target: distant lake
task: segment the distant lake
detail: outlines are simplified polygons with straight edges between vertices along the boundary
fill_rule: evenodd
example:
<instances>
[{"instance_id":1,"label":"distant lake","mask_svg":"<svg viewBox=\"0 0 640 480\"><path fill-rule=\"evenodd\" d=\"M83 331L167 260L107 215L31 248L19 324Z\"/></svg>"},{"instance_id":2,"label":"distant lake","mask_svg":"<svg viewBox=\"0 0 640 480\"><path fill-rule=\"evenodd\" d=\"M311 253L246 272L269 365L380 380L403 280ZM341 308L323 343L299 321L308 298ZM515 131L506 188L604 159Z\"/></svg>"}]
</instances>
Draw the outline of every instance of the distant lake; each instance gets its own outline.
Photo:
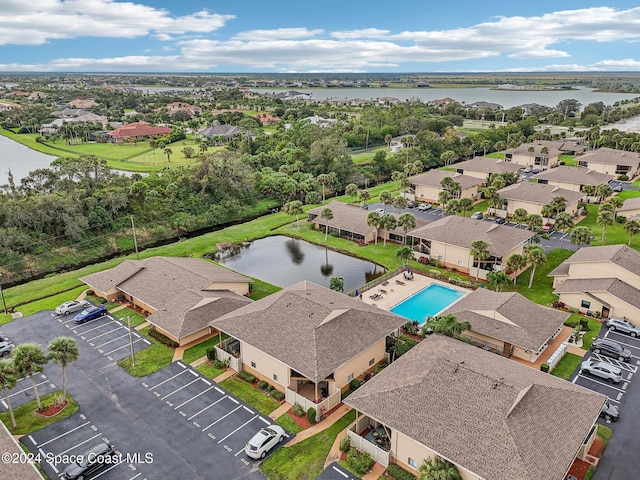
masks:
<instances>
[{"instance_id":1,"label":"distant lake","mask_svg":"<svg viewBox=\"0 0 640 480\"><path fill-rule=\"evenodd\" d=\"M42 168L48 168L51 162L59 157L44 154L31 149L19 143L4 136L0 136L0 150L2 153L0 156L0 185L8 184L8 173L10 168L13 175L15 184L18 185L22 178L26 177L31 171Z\"/></svg>"},{"instance_id":2,"label":"distant lake","mask_svg":"<svg viewBox=\"0 0 640 480\"><path fill-rule=\"evenodd\" d=\"M524 104L535 103L551 107L555 107L560 101L567 99L574 99L581 103L583 107L591 103L602 101L606 105L613 105L616 101L640 97L640 94L633 94L598 92L588 88L580 88L573 90L520 91L516 90L496 90L483 87L481 88L295 88L287 89L312 94L314 100L333 99L346 99L361 98L369 100L387 96L396 98L402 101L415 98L425 101L447 98L451 98L461 103L470 104L481 101L499 104L505 109ZM250 89L260 93L277 93L287 90L259 89Z\"/></svg>"},{"instance_id":3,"label":"distant lake","mask_svg":"<svg viewBox=\"0 0 640 480\"><path fill-rule=\"evenodd\" d=\"M305 280L328 287L332 277L342 277L344 282L344 292L352 291L385 273L386 269L374 263L339 253L330 249L304 241L283 236L272 236L252 242L250 246L240 248L236 253L225 258L215 258L219 263L239 273L251 276L284 288Z\"/></svg>"}]
</instances>

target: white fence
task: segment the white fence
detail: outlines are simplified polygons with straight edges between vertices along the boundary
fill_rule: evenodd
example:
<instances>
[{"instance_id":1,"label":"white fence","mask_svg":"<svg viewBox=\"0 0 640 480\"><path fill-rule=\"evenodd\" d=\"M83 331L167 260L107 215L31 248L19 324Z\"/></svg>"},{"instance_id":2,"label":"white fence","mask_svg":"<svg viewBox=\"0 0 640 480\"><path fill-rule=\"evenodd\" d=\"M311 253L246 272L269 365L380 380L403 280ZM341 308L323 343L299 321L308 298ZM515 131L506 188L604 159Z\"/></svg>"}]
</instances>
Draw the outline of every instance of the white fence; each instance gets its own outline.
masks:
<instances>
[{"instance_id":1,"label":"white fence","mask_svg":"<svg viewBox=\"0 0 640 480\"><path fill-rule=\"evenodd\" d=\"M379 447L358 434L356 430L356 421L349 428L347 433L351 441L351 445L359 451L368 453L372 458L372 459L386 468L390 462L390 452Z\"/></svg>"},{"instance_id":2,"label":"white fence","mask_svg":"<svg viewBox=\"0 0 640 480\"><path fill-rule=\"evenodd\" d=\"M285 399L289 404L299 403L304 409L306 411L310 408L316 409L316 420L319 420L322 414L327 412L336 406L341 402L341 396L340 392L337 392L327 398L316 404L311 400L286 387L285 392Z\"/></svg>"},{"instance_id":3,"label":"white fence","mask_svg":"<svg viewBox=\"0 0 640 480\"><path fill-rule=\"evenodd\" d=\"M229 367L237 372L243 371L241 365L242 365L240 357L236 357L223 349L216 345L214 346L216 355L216 360L223 361L229 360Z\"/></svg>"}]
</instances>

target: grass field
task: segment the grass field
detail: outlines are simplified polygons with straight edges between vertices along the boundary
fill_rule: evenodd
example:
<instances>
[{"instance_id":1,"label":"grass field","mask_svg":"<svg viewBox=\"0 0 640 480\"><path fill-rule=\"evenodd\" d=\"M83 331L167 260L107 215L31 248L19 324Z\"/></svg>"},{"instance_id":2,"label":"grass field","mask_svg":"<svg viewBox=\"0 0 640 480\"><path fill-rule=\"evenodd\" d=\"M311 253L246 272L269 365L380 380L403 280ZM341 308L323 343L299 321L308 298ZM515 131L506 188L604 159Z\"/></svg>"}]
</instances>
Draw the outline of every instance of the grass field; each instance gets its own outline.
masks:
<instances>
[{"instance_id":1,"label":"grass field","mask_svg":"<svg viewBox=\"0 0 640 480\"><path fill-rule=\"evenodd\" d=\"M69 403L64 410L54 417L47 418L34 414L37 408L37 404L35 400L28 402L13 409L16 422L16 429L12 428L9 413L7 412L0 413L0 420L3 421L11 433L15 435L23 435L31 433L46 426L70 416L76 412L79 408L77 404L68 393L66 398ZM62 399L62 391L57 391L40 397L42 407L52 404L58 395Z\"/></svg>"}]
</instances>

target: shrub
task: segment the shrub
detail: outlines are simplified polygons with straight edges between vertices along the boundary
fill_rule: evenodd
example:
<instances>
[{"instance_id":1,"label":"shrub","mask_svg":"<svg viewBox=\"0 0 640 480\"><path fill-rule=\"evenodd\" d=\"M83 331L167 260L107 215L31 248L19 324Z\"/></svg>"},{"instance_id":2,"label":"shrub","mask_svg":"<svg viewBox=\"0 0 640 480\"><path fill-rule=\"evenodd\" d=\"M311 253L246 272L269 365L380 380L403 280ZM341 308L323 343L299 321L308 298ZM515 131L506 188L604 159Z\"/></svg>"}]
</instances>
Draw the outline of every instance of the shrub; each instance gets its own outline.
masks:
<instances>
[{"instance_id":1,"label":"shrub","mask_svg":"<svg viewBox=\"0 0 640 480\"><path fill-rule=\"evenodd\" d=\"M617 179L621 181L628 181L629 179L629 177L627 175L623 174L619 175L618 175Z\"/></svg>"},{"instance_id":2,"label":"shrub","mask_svg":"<svg viewBox=\"0 0 640 480\"><path fill-rule=\"evenodd\" d=\"M292 410L293 414L300 417L301 416L305 414L304 408L300 403L296 402L295 402L291 410Z\"/></svg>"},{"instance_id":3,"label":"shrub","mask_svg":"<svg viewBox=\"0 0 640 480\"><path fill-rule=\"evenodd\" d=\"M541 364L540 369L543 372L548 373L550 368L548 364L544 363L545 364Z\"/></svg>"},{"instance_id":4,"label":"shrub","mask_svg":"<svg viewBox=\"0 0 640 480\"><path fill-rule=\"evenodd\" d=\"M279 401L283 400L285 397L285 395L281 392L277 390L273 390L270 395L276 400Z\"/></svg>"},{"instance_id":5,"label":"shrub","mask_svg":"<svg viewBox=\"0 0 640 480\"><path fill-rule=\"evenodd\" d=\"M336 238L339 237L339 233L335 231L330 231L329 234L329 236L336 237Z\"/></svg>"},{"instance_id":6,"label":"shrub","mask_svg":"<svg viewBox=\"0 0 640 480\"><path fill-rule=\"evenodd\" d=\"M347 464L357 475L361 476L365 474L373 467L374 461L368 453L364 452L360 452L355 449L351 449L347 455Z\"/></svg>"},{"instance_id":7,"label":"shrub","mask_svg":"<svg viewBox=\"0 0 640 480\"><path fill-rule=\"evenodd\" d=\"M429 264L429 258L424 256L423 256L418 259L418 262L422 264L427 265Z\"/></svg>"},{"instance_id":8,"label":"shrub","mask_svg":"<svg viewBox=\"0 0 640 480\"><path fill-rule=\"evenodd\" d=\"M312 407L310 407L307 411L307 417L308 421L312 424L315 424L316 422L316 409Z\"/></svg>"},{"instance_id":9,"label":"shrub","mask_svg":"<svg viewBox=\"0 0 640 480\"><path fill-rule=\"evenodd\" d=\"M385 368L389 365L388 364L386 361L382 361L376 366L374 370L374 374L378 374L379 373Z\"/></svg>"},{"instance_id":10,"label":"shrub","mask_svg":"<svg viewBox=\"0 0 640 480\"><path fill-rule=\"evenodd\" d=\"M154 328L155 329L150 329L148 332L149 336L150 336L159 342L169 347L174 348L178 347L178 343L172 340L161 333Z\"/></svg>"},{"instance_id":11,"label":"shrub","mask_svg":"<svg viewBox=\"0 0 640 480\"><path fill-rule=\"evenodd\" d=\"M392 476L396 480L414 480L418 478L395 464L390 464L387 469L387 473Z\"/></svg>"},{"instance_id":12,"label":"shrub","mask_svg":"<svg viewBox=\"0 0 640 480\"><path fill-rule=\"evenodd\" d=\"M225 360L227 361L214 360L212 363L212 366L217 369L223 370L227 368L228 368L230 359Z\"/></svg>"},{"instance_id":13,"label":"shrub","mask_svg":"<svg viewBox=\"0 0 640 480\"><path fill-rule=\"evenodd\" d=\"M257 387L261 390L266 390L268 386L267 382L263 381L258 381L257 383Z\"/></svg>"},{"instance_id":14,"label":"shrub","mask_svg":"<svg viewBox=\"0 0 640 480\"><path fill-rule=\"evenodd\" d=\"M351 441L349 436L347 435L340 441L339 445L339 449L342 453L346 453L350 451L351 447Z\"/></svg>"},{"instance_id":15,"label":"shrub","mask_svg":"<svg viewBox=\"0 0 640 480\"><path fill-rule=\"evenodd\" d=\"M570 318L565 321L564 324L566 326L570 326L568 327L574 328L578 325L579 321L579 319L570 317Z\"/></svg>"},{"instance_id":16,"label":"shrub","mask_svg":"<svg viewBox=\"0 0 640 480\"><path fill-rule=\"evenodd\" d=\"M94 296L95 294L96 293L92 290L90 289L86 291L86 295L89 296Z\"/></svg>"},{"instance_id":17,"label":"shrub","mask_svg":"<svg viewBox=\"0 0 640 480\"><path fill-rule=\"evenodd\" d=\"M558 300L552 302L552 307L557 308L563 308L565 307L565 303L560 301L556 301Z\"/></svg>"},{"instance_id":18,"label":"shrub","mask_svg":"<svg viewBox=\"0 0 640 480\"><path fill-rule=\"evenodd\" d=\"M353 390L355 390L361 386L361 381L358 379L352 379L350 383L350 388Z\"/></svg>"},{"instance_id":19,"label":"shrub","mask_svg":"<svg viewBox=\"0 0 640 480\"><path fill-rule=\"evenodd\" d=\"M267 384L266 388L269 392L273 392L275 389L275 387L273 385Z\"/></svg>"},{"instance_id":20,"label":"shrub","mask_svg":"<svg viewBox=\"0 0 640 480\"><path fill-rule=\"evenodd\" d=\"M246 372L239 372L238 375L238 377L248 383L253 383L255 380L255 376L250 374Z\"/></svg>"},{"instance_id":21,"label":"shrub","mask_svg":"<svg viewBox=\"0 0 640 480\"><path fill-rule=\"evenodd\" d=\"M588 330L588 319L583 317L584 318L580 318L579 322L581 327L581 330Z\"/></svg>"},{"instance_id":22,"label":"shrub","mask_svg":"<svg viewBox=\"0 0 640 480\"><path fill-rule=\"evenodd\" d=\"M108 300L102 297L97 297L96 300L97 303L102 304L106 304Z\"/></svg>"},{"instance_id":23,"label":"shrub","mask_svg":"<svg viewBox=\"0 0 640 480\"><path fill-rule=\"evenodd\" d=\"M207 358L209 361L213 361L216 360L215 352L215 348L213 347L208 347L206 350L206 354Z\"/></svg>"},{"instance_id":24,"label":"shrub","mask_svg":"<svg viewBox=\"0 0 640 480\"><path fill-rule=\"evenodd\" d=\"M579 314L578 313L580 312L578 308L574 307L568 307L568 311L571 313Z\"/></svg>"}]
</instances>

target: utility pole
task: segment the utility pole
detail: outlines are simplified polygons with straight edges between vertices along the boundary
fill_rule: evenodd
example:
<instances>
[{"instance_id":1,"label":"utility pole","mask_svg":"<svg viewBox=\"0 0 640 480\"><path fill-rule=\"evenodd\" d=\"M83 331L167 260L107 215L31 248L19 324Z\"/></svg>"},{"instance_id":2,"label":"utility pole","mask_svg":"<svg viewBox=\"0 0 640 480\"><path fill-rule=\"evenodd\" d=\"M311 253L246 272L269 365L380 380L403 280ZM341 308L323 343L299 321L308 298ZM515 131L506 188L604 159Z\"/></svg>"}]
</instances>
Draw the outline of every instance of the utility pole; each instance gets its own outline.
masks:
<instances>
[{"instance_id":1,"label":"utility pole","mask_svg":"<svg viewBox=\"0 0 640 480\"><path fill-rule=\"evenodd\" d=\"M0 294L2 298L2 301L5 315L6 314L8 314L8 311L5 299L4 294L2 287L2 284L0 283ZM0 273L0 282L1 282L2 273L1 275Z\"/></svg>"},{"instance_id":2,"label":"utility pole","mask_svg":"<svg viewBox=\"0 0 640 480\"><path fill-rule=\"evenodd\" d=\"M133 235L134 245L136 255L136 259L139 260L139 255L137 241L134 219L133 215L130 216L131 219L131 223Z\"/></svg>"},{"instance_id":3,"label":"utility pole","mask_svg":"<svg viewBox=\"0 0 640 480\"><path fill-rule=\"evenodd\" d=\"M135 358L135 354L133 342L132 337L132 332L130 322L130 316L127 316L127 321L129 333L129 339L131 351L132 365L132 366L136 367Z\"/></svg>"}]
</instances>

